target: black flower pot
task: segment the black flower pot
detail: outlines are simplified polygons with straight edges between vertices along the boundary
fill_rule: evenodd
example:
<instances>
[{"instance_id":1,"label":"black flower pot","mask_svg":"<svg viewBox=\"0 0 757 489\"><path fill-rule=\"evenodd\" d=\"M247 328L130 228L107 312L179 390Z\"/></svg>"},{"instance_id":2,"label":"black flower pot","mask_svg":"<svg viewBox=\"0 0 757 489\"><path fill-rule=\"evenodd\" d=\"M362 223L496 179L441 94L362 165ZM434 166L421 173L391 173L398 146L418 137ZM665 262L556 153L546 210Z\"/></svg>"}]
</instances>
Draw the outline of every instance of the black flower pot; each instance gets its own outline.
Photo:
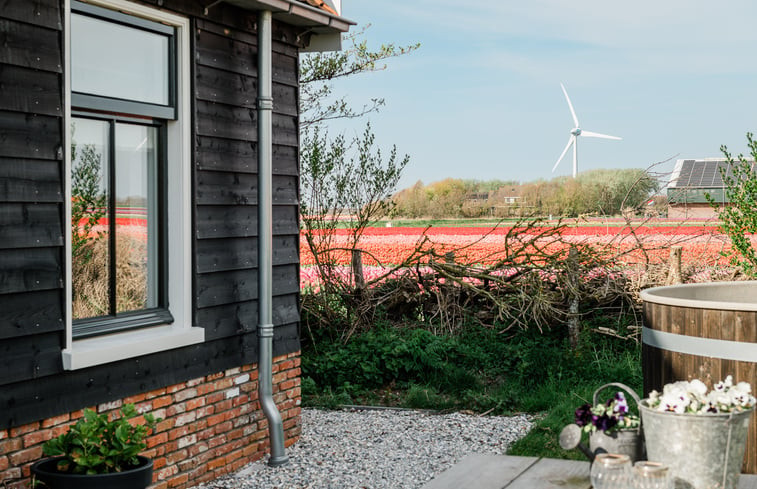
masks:
<instances>
[{"instance_id":1,"label":"black flower pot","mask_svg":"<svg viewBox=\"0 0 757 489\"><path fill-rule=\"evenodd\" d=\"M144 489L152 483L153 460L138 455L139 463L135 468L115 473L89 475L64 473L57 470L57 463L62 457L44 459L33 464L31 470L37 480L42 482L51 489Z\"/></svg>"}]
</instances>

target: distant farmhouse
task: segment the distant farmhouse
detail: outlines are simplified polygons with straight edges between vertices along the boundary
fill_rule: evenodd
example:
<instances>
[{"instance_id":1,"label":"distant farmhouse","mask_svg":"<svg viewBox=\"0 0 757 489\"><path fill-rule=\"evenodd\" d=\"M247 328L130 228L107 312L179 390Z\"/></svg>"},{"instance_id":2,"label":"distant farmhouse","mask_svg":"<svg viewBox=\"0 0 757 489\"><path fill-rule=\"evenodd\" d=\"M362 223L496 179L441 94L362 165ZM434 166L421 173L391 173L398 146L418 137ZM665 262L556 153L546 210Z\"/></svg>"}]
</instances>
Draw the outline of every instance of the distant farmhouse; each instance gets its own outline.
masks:
<instances>
[{"instance_id":1,"label":"distant farmhouse","mask_svg":"<svg viewBox=\"0 0 757 489\"><path fill-rule=\"evenodd\" d=\"M724 158L709 158L705 159L681 159L677 160L670 182L667 187L668 207L668 217L680 219L695 219L717 218L716 213L704 195L709 194L714 200L724 206L729 204L725 195L725 184L722 177L722 171L725 171L727 176L732 176L732 166ZM752 162L752 169L754 172L754 162ZM734 164L739 165L738 160Z\"/></svg>"}]
</instances>

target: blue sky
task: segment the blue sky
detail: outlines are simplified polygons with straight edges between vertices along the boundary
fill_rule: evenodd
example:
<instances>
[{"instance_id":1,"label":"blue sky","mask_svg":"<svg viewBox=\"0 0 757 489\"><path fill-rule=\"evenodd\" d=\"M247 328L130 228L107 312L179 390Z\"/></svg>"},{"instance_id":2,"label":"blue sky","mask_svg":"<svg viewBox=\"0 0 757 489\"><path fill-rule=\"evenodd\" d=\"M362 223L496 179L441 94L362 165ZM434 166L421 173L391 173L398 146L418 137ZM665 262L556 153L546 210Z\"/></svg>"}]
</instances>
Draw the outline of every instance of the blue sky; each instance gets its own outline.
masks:
<instances>
[{"instance_id":1,"label":"blue sky","mask_svg":"<svg viewBox=\"0 0 757 489\"><path fill-rule=\"evenodd\" d=\"M623 137L622 141L582 138L579 142L579 171L600 168L643 168L670 158L719 157L721 143L736 153L746 151L746 132L757 130L757 2L742 0L722 2L687 0L612 2L593 0L531 0L519 3L509 0L470 3L446 0L345 0L342 14L360 25L371 24L365 36L372 47L389 42L404 45L421 42L420 50L390 61L385 71L357 76L335 86L359 107L371 98L384 97L387 106L369 117L380 145L386 149L395 143L400 153L412 157L399 188L421 181L428 183L448 177L485 180L494 179L528 181L572 173L569 154L554 174L550 172L569 138L572 120L559 83L565 83L583 129ZM335 128L351 135L362 132L363 123L336 124ZM656 168L661 171L672 171L673 161Z\"/></svg>"}]
</instances>

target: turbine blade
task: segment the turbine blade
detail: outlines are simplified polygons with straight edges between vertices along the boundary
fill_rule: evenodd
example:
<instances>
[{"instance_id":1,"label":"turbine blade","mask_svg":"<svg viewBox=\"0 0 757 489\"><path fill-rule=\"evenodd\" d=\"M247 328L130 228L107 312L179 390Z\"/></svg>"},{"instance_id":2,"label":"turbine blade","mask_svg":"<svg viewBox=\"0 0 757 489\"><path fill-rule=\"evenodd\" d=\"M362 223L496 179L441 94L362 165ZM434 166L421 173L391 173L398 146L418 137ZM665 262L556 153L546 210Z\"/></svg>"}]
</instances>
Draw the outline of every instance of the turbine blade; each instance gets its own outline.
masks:
<instances>
[{"instance_id":1,"label":"turbine blade","mask_svg":"<svg viewBox=\"0 0 757 489\"><path fill-rule=\"evenodd\" d=\"M558 159L552 170L553 173L567 152L571 145L575 143L575 136L571 135L567 145L566 146Z\"/></svg>"},{"instance_id":2,"label":"turbine blade","mask_svg":"<svg viewBox=\"0 0 757 489\"><path fill-rule=\"evenodd\" d=\"M568 104L574 121L575 127L580 127L579 121L578 120L574 109L570 99L565 88L563 84L561 83L561 87L566 99Z\"/></svg>"},{"instance_id":3,"label":"turbine blade","mask_svg":"<svg viewBox=\"0 0 757 489\"><path fill-rule=\"evenodd\" d=\"M622 138L620 137L612 136L593 132L582 130L580 135L583 136L600 138L616 140L622 140Z\"/></svg>"}]
</instances>

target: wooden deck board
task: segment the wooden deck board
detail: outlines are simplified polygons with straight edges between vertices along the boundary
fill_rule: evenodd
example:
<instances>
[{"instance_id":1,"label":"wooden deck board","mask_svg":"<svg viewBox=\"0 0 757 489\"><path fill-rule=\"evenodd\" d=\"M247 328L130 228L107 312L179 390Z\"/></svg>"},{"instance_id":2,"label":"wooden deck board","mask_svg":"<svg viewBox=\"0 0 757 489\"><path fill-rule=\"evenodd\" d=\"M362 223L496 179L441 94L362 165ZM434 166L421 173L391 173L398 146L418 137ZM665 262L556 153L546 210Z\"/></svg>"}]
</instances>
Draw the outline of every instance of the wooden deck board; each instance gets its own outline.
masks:
<instances>
[{"instance_id":1,"label":"wooden deck board","mask_svg":"<svg viewBox=\"0 0 757 489\"><path fill-rule=\"evenodd\" d=\"M539 460L537 457L524 457L477 454L472 454L467 456L460 462L441 474L426 485L422 489L459 489L473 486L477 489L504 489L512 480L525 471Z\"/></svg>"},{"instance_id":2,"label":"wooden deck board","mask_svg":"<svg viewBox=\"0 0 757 489\"><path fill-rule=\"evenodd\" d=\"M530 457L472 454L425 485L423 489L536 489L590 489L589 471L590 467L588 462ZM742 474L739 480L738 489L757 489L757 475Z\"/></svg>"}]
</instances>

